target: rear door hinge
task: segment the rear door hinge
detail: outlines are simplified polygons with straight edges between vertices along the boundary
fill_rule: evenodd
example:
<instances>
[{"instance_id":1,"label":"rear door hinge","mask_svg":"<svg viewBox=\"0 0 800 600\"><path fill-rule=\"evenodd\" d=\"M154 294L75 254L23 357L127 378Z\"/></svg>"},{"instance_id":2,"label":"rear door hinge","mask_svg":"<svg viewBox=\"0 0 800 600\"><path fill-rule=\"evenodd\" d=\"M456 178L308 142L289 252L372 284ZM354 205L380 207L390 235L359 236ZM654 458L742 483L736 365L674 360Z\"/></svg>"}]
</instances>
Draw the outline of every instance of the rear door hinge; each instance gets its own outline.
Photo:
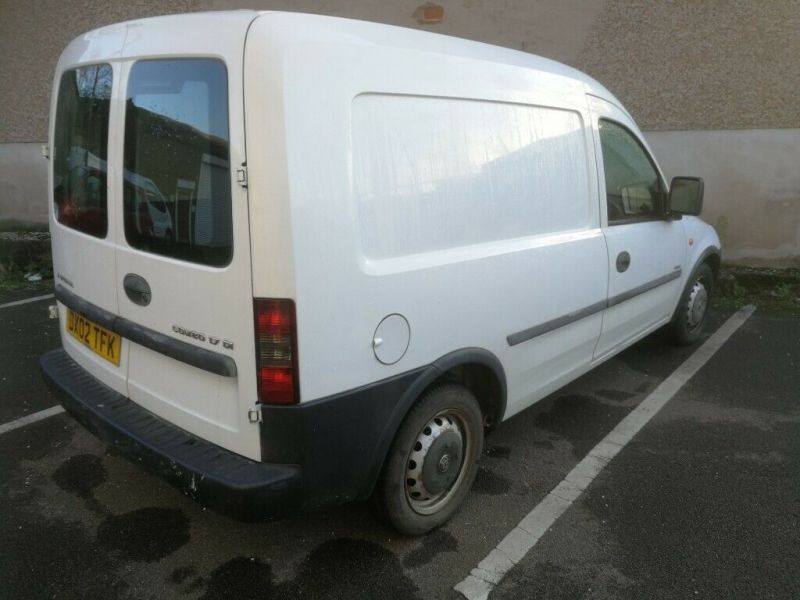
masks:
<instances>
[{"instance_id":1,"label":"rear door hinge","mask_svg":"<svg viewBox=\"0 0 800 600\"><path fill-rule=\"evenodd\" d=\"M258 423L262 421L262 412L260 407L253 407L248 410L248 419L250 423Z\"/></svg>"},{"instance_id":2,"label":"rear door hinge","mask_svg":"<svg viewBox=\"0 0 800 600\"><path fill-rule=\"evenodd\" d=\"M242 163L241 167L237 169L237 182L241 187L246 188L248 187L248 179L247 162Z\"/></svg>"}]
</instances>

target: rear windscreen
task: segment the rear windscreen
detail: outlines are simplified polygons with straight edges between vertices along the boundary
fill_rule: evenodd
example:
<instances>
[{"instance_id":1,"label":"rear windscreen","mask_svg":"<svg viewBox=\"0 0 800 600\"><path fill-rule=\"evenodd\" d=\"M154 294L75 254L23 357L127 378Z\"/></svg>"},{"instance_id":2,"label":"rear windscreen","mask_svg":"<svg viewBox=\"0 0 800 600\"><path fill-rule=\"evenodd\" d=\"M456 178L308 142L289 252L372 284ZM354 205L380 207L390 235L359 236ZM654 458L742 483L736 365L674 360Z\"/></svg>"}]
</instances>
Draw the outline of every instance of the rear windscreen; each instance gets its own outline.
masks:
<instances>
[{"instance_id":1,"label":"rear windscreen","mask_svg":"<svg viewBox=\"0 0 800 600\"><path fill-rule=\"evenodd\" d=\"M66 226L100 238L105 237L108 228L107 209L107 157L109 122L109 113L113 74L111 65L101 64L64 71L59 85L53 150L54 206L56 220Z\"/></svg>"},{"instance_id":2,"label":"rear windscreen","mask_svg":"<svg viewBox=\"0 0 800 600\"><path fill-rule=\"evenodd\" d=\"M213 266L223 266L229 263L232 255L231 193L229 151L227 72L222 61L210 59L141 60L132 67L127 89L123 187L125 236L129 245L138 249L170 257Z\"/></svg>"}]
</instances>

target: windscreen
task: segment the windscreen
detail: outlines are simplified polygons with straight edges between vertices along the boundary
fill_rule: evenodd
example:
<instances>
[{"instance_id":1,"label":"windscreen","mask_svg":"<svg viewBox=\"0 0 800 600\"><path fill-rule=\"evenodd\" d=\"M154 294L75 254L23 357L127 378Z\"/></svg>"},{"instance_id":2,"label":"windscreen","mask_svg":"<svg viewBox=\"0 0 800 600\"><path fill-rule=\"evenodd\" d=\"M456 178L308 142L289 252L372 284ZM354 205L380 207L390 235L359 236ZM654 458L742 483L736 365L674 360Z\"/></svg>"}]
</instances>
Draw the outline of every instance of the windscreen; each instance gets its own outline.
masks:
<instances>
[{"instance_id":1,"label":"windscreen","mask_svg":"<svg viewBox=\"0 0 800 600\"><path fill-rule=\"evenodd\" d=\"M127 243L137 249L182 260L213 266L223 266L230 262L232 254L231 195L230 181L227 74L224 63L214 59L139 60L132 68L127 88L124 157L124 224Z\"/></svg>"}]
</instances>

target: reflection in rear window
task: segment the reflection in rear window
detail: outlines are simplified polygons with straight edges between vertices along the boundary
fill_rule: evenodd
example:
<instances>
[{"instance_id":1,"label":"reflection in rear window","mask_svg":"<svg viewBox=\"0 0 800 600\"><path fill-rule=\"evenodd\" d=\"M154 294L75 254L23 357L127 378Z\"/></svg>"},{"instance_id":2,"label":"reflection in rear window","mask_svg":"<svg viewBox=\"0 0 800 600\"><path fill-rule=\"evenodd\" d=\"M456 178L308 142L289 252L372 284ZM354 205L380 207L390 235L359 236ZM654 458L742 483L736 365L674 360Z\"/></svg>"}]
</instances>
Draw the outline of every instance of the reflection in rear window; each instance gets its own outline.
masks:
<instances>
[{"instance_id":1,"label":"reflection in rear window","mask_svg":"<svg viewBox=\"0 0 800 600\"><path fill-rule=\"evenodd\" d=\"M54 208L56 220L61 224L97 237L105 237L107 230L107 155L110 101L113 75L111 65L103 64L68 70L63 73L59 86L53 154L54 194Z\"/></svg>"},{"instance_id":2,"label":"reflection in rear window","mask_svg":"<svg viewBox=\"0 0 800 600\"><path fill-rule=\"evenodd\" d=\"M132 247L161 255L213 266L223 266L230 261L232 250L231 203L229 153L227 74L223 63L213 59L141 60L132 67L128 85L124 156L124 219L126 240Z\"/></svg>"}]
</instances>

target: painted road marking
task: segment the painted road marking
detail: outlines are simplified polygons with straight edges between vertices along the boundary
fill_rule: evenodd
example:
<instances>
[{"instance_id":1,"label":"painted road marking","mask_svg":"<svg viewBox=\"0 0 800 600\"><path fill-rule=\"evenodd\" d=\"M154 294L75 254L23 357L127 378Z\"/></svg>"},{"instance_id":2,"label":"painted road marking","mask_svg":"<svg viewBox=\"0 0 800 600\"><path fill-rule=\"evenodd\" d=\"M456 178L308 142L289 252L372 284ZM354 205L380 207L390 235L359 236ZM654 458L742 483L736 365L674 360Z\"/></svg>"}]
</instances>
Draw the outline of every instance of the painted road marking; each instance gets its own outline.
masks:
<instances>
[{"instance_id":1,"label":"painted road marking","mask_svg":"<svg viewBox=\"0 0 800 600\"><path fill-rule=\"evenodd\" d=\"M59 414L64 413L64 407L57 405L47 409L28 415L7 423L0 425L0 435L4 434L11 431Z\"/></svg>"},{"instance_id":2,"label":"painted road marking","mask_svg":"<svg viewBox=\"0 0 800 600\"><path fill-rule=\"evenodd\" d=\"M25 299L6 303L4 304L0 304L0 309L21 305L38 301L54 298L54 294L48 294Z\"/></svg>"},{"instance_id":3,"label":"painted road marking","mask_svg":"<svg viewBox=\"0 0 800 600\"><path fill-rule=\"evenodd\" d=\"M489 594L515 564L519 563L555 522L583 492L603 469L646 423L650 421L663 407L700 369L725 343L754 312L756 307L749 305L736 312L699 348L687 359L630 413L570 471L563 481L546 496L471 572L469 576L453 588L470 600L486 600Z\"/></svg>"}]
</instances>

